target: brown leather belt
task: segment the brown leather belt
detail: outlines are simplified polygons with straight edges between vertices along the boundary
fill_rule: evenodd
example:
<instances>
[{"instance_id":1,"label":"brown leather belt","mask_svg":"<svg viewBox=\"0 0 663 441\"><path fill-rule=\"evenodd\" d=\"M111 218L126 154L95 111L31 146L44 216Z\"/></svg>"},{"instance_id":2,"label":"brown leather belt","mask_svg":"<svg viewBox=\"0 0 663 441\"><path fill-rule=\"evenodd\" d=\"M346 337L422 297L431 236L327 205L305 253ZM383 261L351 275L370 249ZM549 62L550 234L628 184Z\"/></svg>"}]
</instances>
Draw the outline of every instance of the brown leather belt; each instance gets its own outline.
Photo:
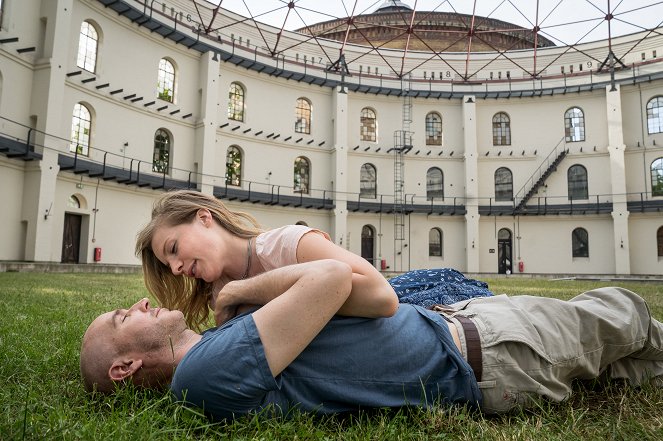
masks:
<instances>
[{"instance_id":1,"label":"brown leather belt","mask_svg":"<svg viewBox=\"0 0 663 441\"><path fill-rule=\"evenodd\" d=\"M465 340L467 351L467 360L474 373L476 381L480 383L482 376L482 360L481 343L478 330L476 326L471 319L461 315L454 315L453 317L462 325L465 336Z\"/></svg>"}]
</instances>

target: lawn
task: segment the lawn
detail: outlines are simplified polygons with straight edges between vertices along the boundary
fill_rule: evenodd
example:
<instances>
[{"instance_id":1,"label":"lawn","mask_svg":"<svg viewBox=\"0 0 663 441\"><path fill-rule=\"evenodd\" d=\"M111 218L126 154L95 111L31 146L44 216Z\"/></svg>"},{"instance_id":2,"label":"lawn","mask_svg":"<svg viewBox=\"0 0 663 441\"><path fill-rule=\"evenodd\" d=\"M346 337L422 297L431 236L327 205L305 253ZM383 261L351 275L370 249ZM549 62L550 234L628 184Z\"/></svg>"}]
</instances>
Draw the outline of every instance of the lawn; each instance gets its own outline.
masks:
<instances>
[{"instance_id":1,"label":"lawn","mask_svg":"<svg viewBox=\"0 0 663 441\"><path fill-rule=\"evenodd\" d=\"M78 354L81 336L92 319L102 312L131 304L147 294L139 275L0 273L0 305L2 312L0 322L0 440L21 439L105 440L167 439L356 440L488 439L502 440L541 439L587 440L600 439L663 439L663 390L648 386L637 389L613 383L604 389L579 384L573 397L566 402L556 405L544 403L537 409L498 417L487 417L458 408L441 408L429 411L415 409L396 411L378 411L342 417L317 418L300 414L289 421L248 418L225 424L212 425L196 411L173 403L167 393L126 390L113 397L90 397L84 391L79 377ZM487 280L495 293L543 295L567 299L580 292L612 283L508 278ZM660 284L623 282L619 285L640 293L649 303L656 318L663 319L663 288Z\"/></svg>"}]
</instances>

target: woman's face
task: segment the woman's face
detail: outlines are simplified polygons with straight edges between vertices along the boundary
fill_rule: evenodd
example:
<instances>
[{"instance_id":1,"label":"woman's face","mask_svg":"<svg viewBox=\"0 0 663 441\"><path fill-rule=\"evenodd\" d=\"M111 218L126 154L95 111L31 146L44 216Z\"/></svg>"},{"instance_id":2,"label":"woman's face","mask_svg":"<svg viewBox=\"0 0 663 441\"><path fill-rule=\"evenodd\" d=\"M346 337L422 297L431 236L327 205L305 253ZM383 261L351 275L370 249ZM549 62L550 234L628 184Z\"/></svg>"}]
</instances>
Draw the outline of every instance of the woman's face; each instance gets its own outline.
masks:
<instances>
[{"instance_id":1,"label":"woman's face","mask_svg":"<svg viewBox=\"0 0 663 441\"><path fill-rule=\"evenodd\" d=\"M222 228L213 220L208 210L200 209L192 222L173 226L161 226L156 229L151 243L152 249L157 259L169 267L175 276L184 275L200 279L210 283L215 281L221 277L223 270L223 257L226 250L223 243L221 232Z\"/></svg>"}]
</instances>

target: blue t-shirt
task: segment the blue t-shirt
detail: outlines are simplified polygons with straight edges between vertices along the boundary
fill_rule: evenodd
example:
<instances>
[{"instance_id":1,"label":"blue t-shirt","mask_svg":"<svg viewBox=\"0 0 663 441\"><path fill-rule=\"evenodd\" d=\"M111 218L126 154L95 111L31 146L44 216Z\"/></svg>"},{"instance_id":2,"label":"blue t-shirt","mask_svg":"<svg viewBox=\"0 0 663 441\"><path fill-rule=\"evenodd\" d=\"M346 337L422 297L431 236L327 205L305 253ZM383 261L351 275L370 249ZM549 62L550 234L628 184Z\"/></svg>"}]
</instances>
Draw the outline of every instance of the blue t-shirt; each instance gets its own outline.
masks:
<instances>
[{"instance_id":1,"label":"blue t-shirt","mask_svg":"<svg viewBox=\"0 0 663 441\"><path fill-rule=\"evenodd\" d=\"M401 304L394 317L375 319L334 317L297 358L275 378L271 375L253 317L249 314L239 317L224 325L206 332L200 341L185 356L178 365L170 387L178 399L201 408L214 419L229 418L263 410L266 406L284 415L294 408L304 411L320 413L335 413L367 408L414 405L427 407L439 403L466 403L479 407L481 395L472 371L456 347L444 319L435 313L414 305Z\"/></svg>"}]
</instances>

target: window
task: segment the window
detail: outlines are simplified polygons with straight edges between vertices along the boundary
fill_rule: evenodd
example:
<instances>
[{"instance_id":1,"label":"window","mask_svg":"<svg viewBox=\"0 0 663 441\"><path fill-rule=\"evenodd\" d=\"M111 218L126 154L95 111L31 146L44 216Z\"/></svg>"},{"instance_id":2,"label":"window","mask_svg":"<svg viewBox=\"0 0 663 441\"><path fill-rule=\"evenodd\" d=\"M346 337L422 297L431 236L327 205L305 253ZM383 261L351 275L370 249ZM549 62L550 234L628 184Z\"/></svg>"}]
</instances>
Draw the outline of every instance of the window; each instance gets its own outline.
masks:
<instances>
[{"instance_id":1,"label":"window","mask_svg":"<svg viewBox=\"0 0 663 441\"><path fill-rule=\"evenodd\" d=\"M309 160L304 157L296 157L294 164L294 191L299 193L308 194L309 192L310 164Z\"/></svg>"},{"instance_id":2,"label":"window","mask_svg":"<svg viewBox=\"0 0 663 441\"><path fill-rule=\"evenodd\" d=\"M307 99L303 98L298 98L296 104L296 113L295 132L298 133L310 134L311 126L311 103Z\"/></svg>"},{"instance_id":3,"label":"window","mask_svg":"<svg viewBox=\"0 0 663 441\"><path fill-rule=\"evenodd\" d=\"M373 265L374 264L375 246L375 232L374 228L370 225L365 225L362 227L361 238L361 257L365 259Z\"/></svg>"},{"instance_id":4,"label":"window","mask_svg":"<svg viewBox=\"0 0 663 441\"><path fill-rule=\"evenodd\" d=\"M89 155L89 148L91 133L91 112L86 106L78 102L74 107L72 121L71 138L70 151L87 156Z\"/></svg>"},{"instance_id":5,"label":"window","mask_svg":"<svg viewBox=\"0 0 663 441\"><path fill-rule=\"evenodd\" d=\"M360 121L360 139L363 141L368 141L375 142L377 138L377 130L376 113L372 109L368 108L364 108L361 112Z\"/></svg>"},{"instance_id":6,"label":"window","mask_svg":"<svg viewBox=\"0 0 663 441\"><path fill-rule=\"evenodd\" d=\"M238 146L230 146L227 151L226 160L226 184L240 187L241 183L242 153Z\"/></svg>"},{"instance_id":7,"label":"window","mask_svg":"<svg viewBox=\"0 0 663 441\"><path fill-rule=\"evenodd\" d=\"M588 194L587 171L585 167L581 165L574 165L569 168L567 173L568 189L568 198L571 200L588 199Z\"/></svg>"},{"instance_id":8,"label":"window","mask_svg":"<svg viewBox=\"0 0 663 441\"><path fill-rule=\"evenodd\" d=\"M426 138L426 145L442 145L442 119L440 115L436 112L432 112L427 115L425 120Z\"/></svg>"},{"instance_id":9,"label":"window","mask_svg":"<svg viewBox=\"0 0 663 441\"><path fill-rule=\"evenodd\" d=\"M170 144L171 142L169 133L163 129L158 129L155 134L154 139L154 144L153 161L152 172L168 174L169 168Z\"/></svg>"},{"instance_id":10,"label":"window","mask_svg":"<svg viewBox=\"0 0 663 441\"><path fill-rule=\"evenodd\" d=\"M438 228L432 228L429 232L429 256L442 256L442 231Z\"/></svg>"},{"instance_id":11,"label":"window","mask_svg":"<svg viewBox=\"0 0 663 441\"><path fill-rule=\"evenodd\" d=\"M565 138L567 142L576 142L585 140L585 130L584 115L581 109L576 107L574 107L567 110L564 115L565 129Z\"/></svg>"},{"instance_id":12,"label":"window","mask_svg":"<svg viewBox=\"0 0 663 441\"><path fill-rule=\"evenodd\" d=\"M495 201L509 201L513 200L513 183L512 172L508 168L502 167L497 169L495 173Z\"/></svg>"},{"instance_id":13,"label":"window","mask_svg":"<svg viewBox=\"0 0 663 441\"><path fill-rule=\"evenodd\" d=\"M77 208L75 209L81 208L80 200L74 195L70 195L67 202L67 206L70 208Z\"/></svg>"},{"instance_id":14,"label":"window","mask_svg":"<svg viewBox=\"0 0 663 441\"><path fill-rule=\"evenodd\" d=\"M653 161L651 165L651 178L652 192L652 196L663 196L663 156Z\"/></svg>"},{"instance_id":15,"label":"window","mask_svg":"<svg viewBox=\"0 0 663 441\"><path fill-rule=\"evenodd\" d=\"M365 198L370 198L375 199L376 197L377 184L376 181L376 168L372 164L366 163L361 166L360 175L360 197Z\"/></svg>"},{"instance_id":16,"label":"window","mask_svg":"<svg viewBox=\"0 0 663 441\"><path fill-rule=\"evenodd\" d=\"M572 233L572 253L573 257L589 257L588 236L588 232L583 228L575 228Z\"/></svg>"},{"instance_id":17,"label":"window","mask_svg":"<svg viewBox=\"0 0 663 441\"><path fill-rule=\"evenodd\" d=\"M663 257L663 226L661 226L657 231L656 239L657 241L658 257Z\"/></svg>"},{"instance_id":18,"label":"window","mask_svg":"<svg viewBox=\"0 0 663 441\"><path fill-rule=\"evenodd\" d=\"M77 66L87 71L94 73L96 68L96 63L98 43L98 33L95 27L87 21L84 21L81 26L80 30L77 62Z\"/></svg>"},{"instance_id":19,"label":"window","mask_svg":"<svg viewBox=\"0 0 663 441\"><path fill-rule=\"evenodd\" d=\"M159 61L157 90L159 99L170 102L174 102L175 78L175 69L173 63L164 58Z\"/></svg>"},{"instance_id":20,"label":"window","mask_svg":"<svg viewBox=\"0 0 663 441\"><path fill-rule=\"evenodd\" d=\"M428 169L426 176L426 192L427 200L444 199L444 191L443 174L441 170L437 167L433 167Z\"/></svg>"},{"instance_id":21,"label":"window","mask_svg":"<svg viewBox=\"0 0 663 441\"><path fill-rule=\"evenodd\" d=\"M646 108L647 118L647 122L648 134L663 133L663 97L659 96L651 99L647 104Z\"/></svg>"},{"instance_id":22,"label":"window","mask_svg":"<svg viewBox=\"0 0 663 441\"><path fill-rule=\"evenodd\" d=\"M492 124L493 132L493 145L496 146L507 145L511 145L511 141L510 122L509 116L503 112L499 112L493 116Z\"/></svg>"},{"instance_id":23,"label":"window","mask_svg":"<svg viewBox=\"0 0 663 441\"><path fill-rule=\"evenodd\" d=\"M232 120L240 121L244 121L244 98L245 92L243 87L238 83L232 82L229 89L228 114L228 118Z\"/></svg>"}]
</instances>

